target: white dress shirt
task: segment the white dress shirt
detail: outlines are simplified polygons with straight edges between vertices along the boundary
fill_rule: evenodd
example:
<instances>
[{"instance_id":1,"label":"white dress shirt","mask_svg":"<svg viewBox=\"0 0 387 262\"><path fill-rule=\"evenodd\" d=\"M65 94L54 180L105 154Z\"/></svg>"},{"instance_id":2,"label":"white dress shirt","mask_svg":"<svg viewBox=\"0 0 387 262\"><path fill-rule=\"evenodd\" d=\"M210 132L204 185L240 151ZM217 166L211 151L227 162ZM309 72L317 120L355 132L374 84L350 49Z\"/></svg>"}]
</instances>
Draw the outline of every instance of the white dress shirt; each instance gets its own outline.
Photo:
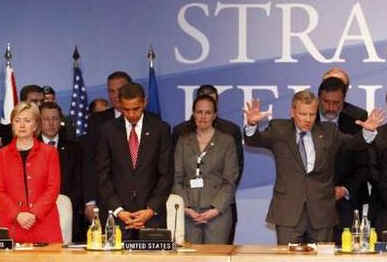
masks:
<instances>
[{"instance_id":1,"label":"white dress shirt","mask_svg":"<svg viewBox=\"0 0 387 262\"><path fill-rule=\"evenodd\" d=\"M50 141L54 141L55 142L55 146L57 149L59 139L59 135L57 134L54 138L50 138L52 139L45 137L47 136L42 135L42 139L45 144L49 144Z\"/></svg>"}]
</instances>

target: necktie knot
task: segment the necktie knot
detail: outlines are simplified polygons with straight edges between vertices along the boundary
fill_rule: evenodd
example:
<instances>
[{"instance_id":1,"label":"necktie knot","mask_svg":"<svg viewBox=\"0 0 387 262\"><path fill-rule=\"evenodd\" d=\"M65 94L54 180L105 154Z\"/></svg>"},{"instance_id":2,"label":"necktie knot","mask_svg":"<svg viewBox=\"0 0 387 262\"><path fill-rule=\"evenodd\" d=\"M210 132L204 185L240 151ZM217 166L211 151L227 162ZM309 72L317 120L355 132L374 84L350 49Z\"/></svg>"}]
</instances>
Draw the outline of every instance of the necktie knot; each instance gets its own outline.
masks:
<instances>
[{"instance_id":1,"label":"necktie knot","mask_svg":"<svg viewBox=\"0 0 387 262\"><path fill-rule=\"evenodd\" d=\"M306 133L307 132L303 131L299 133L300 139L303 139L306 134Z\"/></svg>"},{"instance_id":2,"label":"necktie knot","mask_svg":"<svg viewBox=\"0 0 387 262\"><path fill-rule=\"evenodd\" d=\"M52 140L51 139L48 143L49 145L54 146L56 145L56 142Z\"/></svg>"}]
</instances>

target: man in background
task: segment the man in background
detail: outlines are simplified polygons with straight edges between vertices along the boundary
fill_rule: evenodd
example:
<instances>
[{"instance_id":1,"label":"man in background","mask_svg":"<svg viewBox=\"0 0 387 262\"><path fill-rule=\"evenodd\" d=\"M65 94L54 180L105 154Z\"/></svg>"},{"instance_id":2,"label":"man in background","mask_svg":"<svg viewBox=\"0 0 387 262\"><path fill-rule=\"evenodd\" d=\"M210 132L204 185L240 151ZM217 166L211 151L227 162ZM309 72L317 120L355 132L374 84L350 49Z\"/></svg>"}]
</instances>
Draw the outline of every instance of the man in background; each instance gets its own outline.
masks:
<instances>
[{"instance_id":1,"label":"man in background","mask_svg":"<svg viewBox=\"0 0 387 262\"><path fill-rule=\"evenodd\" d=\"M56 93L54 89L50 86L43 86L44 102L56 102Z\"/></svg>"},{"instance_id":2,"label":"man in background","mask_svg":"<svg viewBox=\"0 0 387 262\"><path fill-rule=\"evenodd\" d=\"M362 205L368 203L369 199L368 187L366 182L361 182L361 177L363 177L369 172L369 165L368 150L362 151L342 151L337 153L335 168L335 182L336 206L338 214L339 222L334 231L334 239L337 244L341 244L341 234L344 227L351 227L353 218L354 209L362 210ZM365 121L367 118L367 111L345 101L346 96L349 86L349 76L345 71L338 67L334 67L323 74L323 80L318 91L320 102L318 119L321 121L328 121L334 123L342 133L353 135L357 133L361 130L361 126L356 125L355 121L360 120Z\"/></svg>"},{"instance_id":3,"label":"man in background","mask_svg":"<svg viewBox=\"0 0 387 262\"><path fill-rule=\"evenodd\" d=\"M85 216L91 221L94 215L93 209L97 204L97 180L95 167L96 163L95 156L96 158L96 146L100 136L101 135L99 130L104 123L110 120L112 120L121 116L121 110L118 95L120 87L133 81L127 73L120 71L116 71L109 75L107 79L107 90L110 103L112 107L102 112L95 113L91 115L88 121L88 133L86 138L85 153L84 157L86 160L86 165L84 173L85 177L84 184Z\"/></svg>"},{"instance_id":4,"label":"man in background","mask_svg":"<svg viewBox=\"0 0 387 262\"><path fill-rule=\"evenodd\" d=\"M107 111L105 110L109 109L109 103L106 99L102 98L96 98L90 103L89 108L89 112L90 114L100 112Z\"/></svg>"},{"instance_id":5,"label":"man in background","mask_svg":"<svg viewBox=\"0 0 387 262\"><path fill-rule=\"evenodd\" d=\"M65 116L63 115L60 125L61 125L61 129L60 132L61 132L63 136L65 136L67 140L77 140L76 134L76 130L74 121L69 116ZM43 102L52 102L57 103L56 98L56 93L54 89L50 86L45 85L42 89L43 95Z\"/></svg>"},{"instance_id":6,"label":"man in background","mask_svg":"<svg viewBox=\"0 0 387 262\"><path fill-rule=\"evenodd\" d=\"M25 87L24 85L20 92L20 100L26 102L30 102L34 103L38 106L39 106L43 103L44 97L43 89L40 86L36 85L26 85Z\"/></svg>"},{"instance_id":7,"label":"man in background","mask_svg":"<svg viewBox=\"0 0 387 262\"><path fill-rule=\"evenodd\" d=\"M81 192L82 188L81 179L81 153L79 143L71 140L67 140L65 136L59 132L61 128L62 110L55 102L44 102L40 108L42 124L41 127L41 139L44 143L49 144L57 148L60 160L61 176L61 187L60 194L63 194L67 196L71 199L73 210L73 231L72 238L74 242L78 242L85 241L86 236L86 232L83 215Z\"/></svg>"}]
</instances>

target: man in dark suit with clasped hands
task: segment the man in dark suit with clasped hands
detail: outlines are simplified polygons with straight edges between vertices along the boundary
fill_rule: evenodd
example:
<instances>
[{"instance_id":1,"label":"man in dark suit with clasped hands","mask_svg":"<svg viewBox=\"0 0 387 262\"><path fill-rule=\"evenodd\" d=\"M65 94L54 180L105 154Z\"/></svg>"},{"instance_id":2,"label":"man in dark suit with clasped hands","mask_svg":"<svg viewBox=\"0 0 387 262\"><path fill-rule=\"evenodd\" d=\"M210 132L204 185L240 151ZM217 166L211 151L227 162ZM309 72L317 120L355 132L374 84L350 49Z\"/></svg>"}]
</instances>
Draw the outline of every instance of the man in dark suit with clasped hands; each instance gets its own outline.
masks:
<instances>
[{"instance_id":1,"label":"man in dark suit with clasped hands","mask_svg":"<svg viewBox=\"0 0 387 262\"><path fill-rule=\"evenodd\" d=\"M254 100L248 104L245 113L248 124L245 128L245 143L250 146L270 148L274 156L276 165L276 178L273 191L273 195L266 220L275 225L278 244L314 242L323 242L332 241L333 227L337 222L335 206L334 177L334 169L335 155L339 148L343 146L353 149L365 148L377 136L375 130L381 123L383 119L383 113L379 110L374 110L366 121L356 121L357 124L363 127L362 132L353 137L340 133L334 124L315 122L318 108L318 99L312 92L304 90L296 93L293 97L291 108L291 119L279 119L270 121L268 128L261 132L257 128L259 121L266 117L268 113L260 112L260 101Z\"/></svg>"},{"instance_id":2,"label":"man in dark suit with clasped hands","mask_svg":"<svg viewBox=\"0 0 387 262\"><path fill-rule=\"evenodd\" d=\"M172 159L172 144L169 125L155 116L144 111L146 104L144 91L141 85L134 83L122 85L119 91L119 99L122 116L107 122L103 126L96 153L96 168L98 179L98 191L103 207L112 211L118 219L123 232L124 239L132 239L135 235L135 229L147 227L166 227L166 201L170 193L173 182Z\"/></svg>"}]
</instances>

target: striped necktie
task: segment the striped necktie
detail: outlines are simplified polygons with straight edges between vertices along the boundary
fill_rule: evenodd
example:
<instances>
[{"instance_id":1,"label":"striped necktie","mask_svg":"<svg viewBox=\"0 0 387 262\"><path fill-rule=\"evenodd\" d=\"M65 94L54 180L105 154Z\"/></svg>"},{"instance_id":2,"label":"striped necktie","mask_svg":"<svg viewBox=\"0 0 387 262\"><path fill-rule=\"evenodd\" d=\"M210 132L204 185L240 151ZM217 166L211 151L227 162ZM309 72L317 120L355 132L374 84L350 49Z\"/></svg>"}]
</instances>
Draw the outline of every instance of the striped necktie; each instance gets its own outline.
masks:
<instances>
[{"instance_id":1,"label":"striped necktie","mask_svg":"<svg viewBox=\"0 0 387 262\"><path fill-rule=\"evenodd\" d=\"M298 149L304 166L306 173L307 171L307 158L305 146L304 142L304 138L306 134L306 132L300 132L299 135Z\"/></svg>"},{"instance_id":2,"label":"striped necktie","mask_svg":"<svg viewBox=\"0 0 387 262\"><path fill-rule=\"evenodd\" d=\"M129 149L133 166L135 169L137 160L138 154L138 144L139 144L137 135L135 131L135 125L136 124L132 125L131 132L130 132L128 144L129 144Z\"/></svg>"}]
</instances>

